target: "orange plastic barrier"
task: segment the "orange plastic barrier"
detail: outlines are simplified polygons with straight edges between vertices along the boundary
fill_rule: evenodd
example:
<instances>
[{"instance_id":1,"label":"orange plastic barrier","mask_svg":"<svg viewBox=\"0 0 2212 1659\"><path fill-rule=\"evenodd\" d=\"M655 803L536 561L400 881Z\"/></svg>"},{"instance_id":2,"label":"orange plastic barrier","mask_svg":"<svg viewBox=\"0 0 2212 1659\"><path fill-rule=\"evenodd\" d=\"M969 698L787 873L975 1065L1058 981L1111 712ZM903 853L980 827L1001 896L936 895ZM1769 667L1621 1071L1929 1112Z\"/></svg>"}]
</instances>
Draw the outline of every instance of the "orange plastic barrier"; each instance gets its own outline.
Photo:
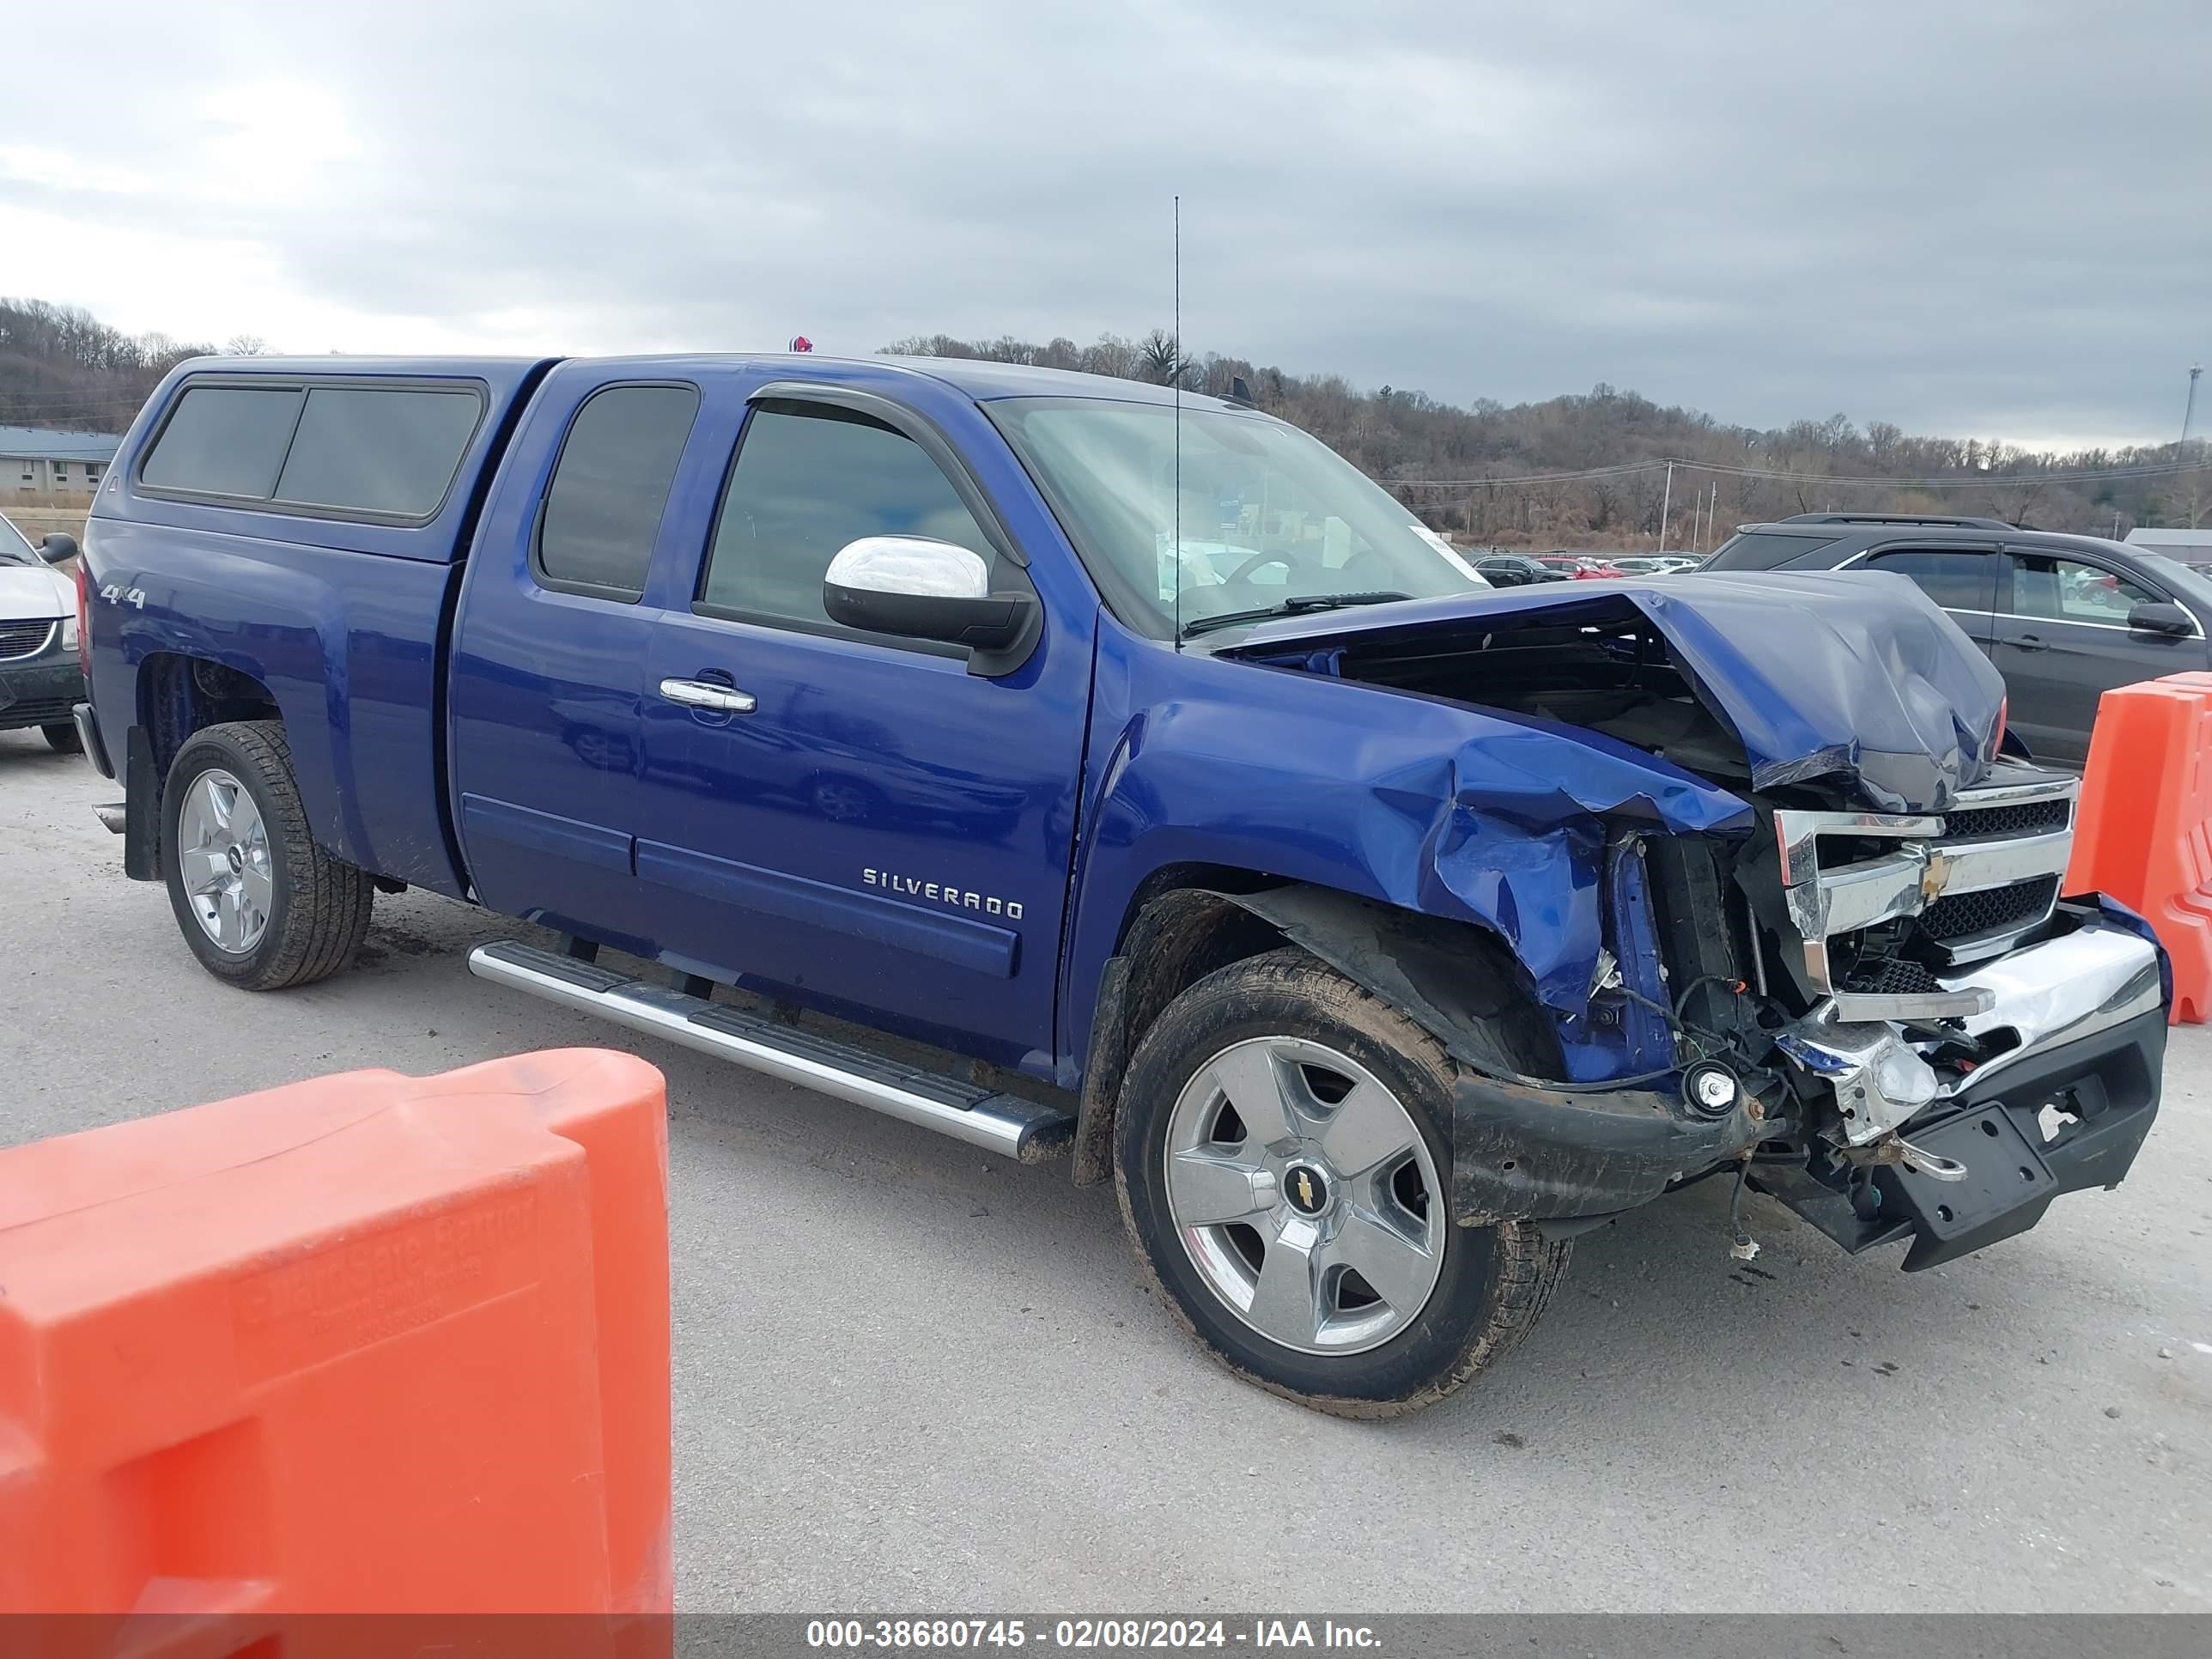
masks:
<instances>
[{"instance_id":1,"label":"orange plastic barrier","mask_svg":"<svg viewBox=\"0 0 2212 1659\"><path fill-rule=\"evenodd\" d=\"M2069 894L2102 891L2146 916L2172 958L2174 979L2173 1022L2203 1023L2212 1012L2212 674L2186 673L2107 690L2101 696L2083 779L2075 840L2064 888Z\"/></svg>"},{"instance_id":2,"label":"orange plastic barrier","mask_svg":"<svg viewBox=\"0 0 2212 1659\"><path fill-rule=\"evenodd\" d=\"M527 1054L425 1079L356 1072L0 1152L0 1612L286 1614L374 1611L663 1614L672 1610L670 1353L665 1083L654 1067L624 1054L580 1049Z\"/></svg>"}]
</instances>

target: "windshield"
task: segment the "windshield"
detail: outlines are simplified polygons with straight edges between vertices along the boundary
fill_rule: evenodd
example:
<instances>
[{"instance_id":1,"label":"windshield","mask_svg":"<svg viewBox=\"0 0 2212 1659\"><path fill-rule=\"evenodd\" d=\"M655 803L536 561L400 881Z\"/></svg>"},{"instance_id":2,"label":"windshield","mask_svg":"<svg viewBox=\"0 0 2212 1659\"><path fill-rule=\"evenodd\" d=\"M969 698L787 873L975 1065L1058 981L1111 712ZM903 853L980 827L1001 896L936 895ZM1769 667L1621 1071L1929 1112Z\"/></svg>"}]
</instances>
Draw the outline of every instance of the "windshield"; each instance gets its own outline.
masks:
<instances>
[{"instance_id":1,"label":"windshield","mask_svg":"<svg viewBox=\"0 0 2212 1659\"><path fill-rule=\"evenodd\" d=\"M6 518L0 516L0 562L40 563L38 555L27 538Z\"/></svg>"},{"instance_id":2,"label":"windshield","mask_svg":"<svg viewBox=\"0 0 2212 1659\"><path fill-rule=\"evenodd\" d=\"M1489 586L1462 558L1378 486L1310 435L1266 416L1186 407L1180 418L1180 536L1177 532L1177 439L1173 406L1098 399L1012 398L986 406L1030 468L1119 616L1158 638L1172 637L1179 610L1181 623L1307 600L1317 610L1335 596L1429 598L1479 590Z\"/></svg>"}]
</instances>

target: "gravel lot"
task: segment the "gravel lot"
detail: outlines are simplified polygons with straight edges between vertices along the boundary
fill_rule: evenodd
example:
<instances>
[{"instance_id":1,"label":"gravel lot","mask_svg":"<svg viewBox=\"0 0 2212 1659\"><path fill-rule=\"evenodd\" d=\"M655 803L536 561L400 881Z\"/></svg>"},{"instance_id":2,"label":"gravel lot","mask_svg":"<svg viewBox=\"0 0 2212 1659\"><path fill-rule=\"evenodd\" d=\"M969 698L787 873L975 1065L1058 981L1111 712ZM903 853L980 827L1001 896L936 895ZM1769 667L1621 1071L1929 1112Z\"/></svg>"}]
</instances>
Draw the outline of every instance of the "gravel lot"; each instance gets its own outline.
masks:
<instances>
[{"instance_id":1,"label":"gravel lot","mask_svg":"<svg viewBox=\"0 0 2212 1659\"><path fill-rule=\"evenodd\" d=\"M1425 1416L1376 1425L1326 1419L1245 1388L1204 1361L1139 1288L1109 1191L1068 1188L1063 1166L1024 1170L925 1132L568 1014L471 979L465 950L512 927L426 895L384 899L361 967L317 988L258 999L220 987L191 962L160 889L128 883L91 806L120 791L28 734L0 734L0 933L10 942L0 1008L0 1143L66 1132L326 1072L380 1065L423 1073L535 1046L635 1046L668 1073L672 1120L678 1604L690 1609L1433 1610L2212 1610L2212 1032L2176 1031L2163 1117L2124 1188L2063 1200L2038 1231L1947 1269L1905 1277L1890 1251L1854 1261L1763 1200L1747 1207L1764 1251L1749 1268L1729 1259L1719 1186L1679 1194L1583 1241L1560 1299L1527 1346L1485 1381Z\"/></svg>"}]
</instances>

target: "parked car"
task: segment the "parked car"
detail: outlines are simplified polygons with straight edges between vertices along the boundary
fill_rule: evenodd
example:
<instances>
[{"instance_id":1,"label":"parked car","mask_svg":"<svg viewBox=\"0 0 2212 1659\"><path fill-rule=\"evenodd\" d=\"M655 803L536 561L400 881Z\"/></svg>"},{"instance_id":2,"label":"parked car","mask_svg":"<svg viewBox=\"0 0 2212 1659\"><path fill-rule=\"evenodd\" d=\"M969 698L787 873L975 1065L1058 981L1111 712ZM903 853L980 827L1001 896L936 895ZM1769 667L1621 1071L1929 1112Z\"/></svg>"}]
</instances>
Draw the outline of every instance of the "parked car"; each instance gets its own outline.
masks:
<instances>
[{"instance_id":1,"label":"parked car","mask_svg":"<svg viewBox=\"0 0 2212 1659\"><path fill-rule=\"evenodd\" d=\"M52 749L70 753L80 746L71 710L84 696L84 678L78 650L78 615L75 582L52 568L77 556L76 540L65 535L52 535L35 549L10 520L0 516L0 730L39 729Z\"/></svg>"},{"instance_id":2,"label":"parked car","mask_svg":"<svg viewBox=\"0 0 2212 1659\"><path fill-rule=\"evenodd\" d=\"M1946 610L2002 673L2008 693L2008 727L2037 759L2078 768L2085 762L2100 696L2107 689L2212 665L2207 641L2212 625L2212 579L2150 549L2087 536L2021 530L1995 518L1807 514L1778 522L1743 526L1703 567L1706 571L1835 570L1887 572L1909 579Z\"/></svg>"},{"instance_id":3,"label":"parked car","mask_svg":"<svg viewBox=\"0 0 2212 1659\"><path fill-rule=\"evenodd\" d=\"M1568 574L1525 555L1491 553L1473 560L1475 569L1496 587L1507 587L1569 580Z\"/></svg>"},{"instance_id":4,"label":"parked car","mask_svg":"<svg viewBox=\"0 0 2212 1659\"><path fill-rule=\"evenodd\" d=\"M1663 575L1696 568L1701 561L1694 557L1656 555L1624 557L1611 561L1614 568L1622 575Z\"/></svg>"},{"instance_id":5,"label":"parked car","mask_svg":"<svg viewBox=\"0 0 2212 1659\"><path fill-rule=\"evenodd\" d=\"M1759 574L1487 590L1372 483L1307 434L1240 403L994 362L706 356L596 360L197 360L170 374L130 429L87 529L91 758L121 776L125 872L165 885L185 945L211 975L248 991L308 984L351 959L378 891L413 884L555 929L560 948L495 941L471 953L482 977L1030 1162L1067 1152L1076 1182L1113 1180L1144 1271L1205 1347L1242 1376L1322 1409L1375 1416L1433 1401L1511 1346L1546 1303L1577 1232L1712 1173L1772 1193L1851 1251L1903 1242L1907 1269L1948 1262L2034 1224L2057 1194L2119 1181L2156 1113L2167 999L2148 928L2092 896L2060 902L2078 781L2001 760L2002 685L1986 659L1909 583Z\"/></svg>"},{"instance_id":6,"label":"parked car","mask_svg":"<svg viewBox=\"0 0 2212 1659\"><path fill-rule=\"evenodd\" d=\"M1535 562L1571 580L1595 580L1615 578L1623 574L1611 562L1587 556L1562 553L1550 553L1532 556Z\"/></svg>"}]
</instances>

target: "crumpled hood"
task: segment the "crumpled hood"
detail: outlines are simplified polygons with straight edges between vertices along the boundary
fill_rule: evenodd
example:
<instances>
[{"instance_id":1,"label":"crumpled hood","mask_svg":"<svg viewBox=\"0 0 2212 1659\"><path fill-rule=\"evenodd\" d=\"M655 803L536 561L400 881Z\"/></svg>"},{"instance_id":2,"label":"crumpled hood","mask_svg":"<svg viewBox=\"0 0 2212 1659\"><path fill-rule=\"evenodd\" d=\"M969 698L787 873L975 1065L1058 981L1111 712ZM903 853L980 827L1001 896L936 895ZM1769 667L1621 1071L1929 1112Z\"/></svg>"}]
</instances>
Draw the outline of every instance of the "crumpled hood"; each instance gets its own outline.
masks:
<instances>
[{"instance_id":1,"label":"crumpled hood","mask_svg":"<svg viewBox=\"0 0 2212 1659\"><path fill-rule=\"evenodd\" d=\"M2002 677L1967 636L1909 580L1869 572L1684 574L1668 578L1534 586L1267 621L1217 647L1223 656L1265 659L1298 650L1432 635L1438 647L1462 635L1472 649L1495 628L1534 625L1612 626L1646 618L1668 642L1677 665L1701 700L1742 741L1757 789L1840 775L1870 808L1892 811L1940 810L1986 771L2003 690Z\"/></svg>"}]
</instances>

